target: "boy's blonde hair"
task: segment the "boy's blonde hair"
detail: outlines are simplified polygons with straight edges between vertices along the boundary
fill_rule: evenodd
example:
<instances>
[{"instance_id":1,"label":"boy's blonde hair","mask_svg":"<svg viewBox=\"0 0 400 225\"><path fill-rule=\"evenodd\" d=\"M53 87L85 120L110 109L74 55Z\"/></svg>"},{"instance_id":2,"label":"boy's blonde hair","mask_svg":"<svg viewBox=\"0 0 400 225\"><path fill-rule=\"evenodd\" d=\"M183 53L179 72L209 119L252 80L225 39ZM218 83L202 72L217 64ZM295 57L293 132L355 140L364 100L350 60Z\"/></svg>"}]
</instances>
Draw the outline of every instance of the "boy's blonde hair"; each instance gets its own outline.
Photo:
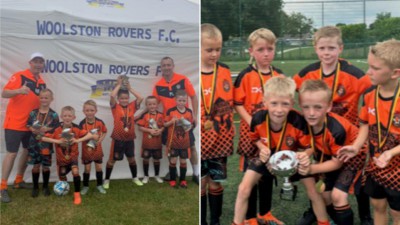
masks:
<instances>
[{"instance_id":1,"label":"boy's blonde hair","mask_svg":"<svg viewBox=\"0 0 400 225\"><path fill-rule=\"evenodd\" d=\"M282 76L276 76L274 77L273 77L267 81L264 87L264 98L266 98L270 96L289 97L294 100L295 93L296 89L296 85L293 79L288 77Z\"/></svg>"},{"instance_id":2,"label":"boy's blonde hair","mask_svg":"<svg viewBox=\"0 0 400 225\"><path fill-rule=\"evenodd\" d=\"M270 30L266 28L259 28L251 33L248 38L249 46L252 47L257 40L260 39L260 38L265 40L272 45L275 45L276 41L276 37L274 33Z\"/></svg>"},{"instance_id":3,"label":"boy's blonde hair","mask_svg":"<svg viewBox=\"0 0 400 225\"><path fill-rule=\"evenodd\" d=\"M201 36L205 38L216 39L218 39L222 41L222 34L220 30L214 25L209 23L205 23L201 25Z\"/></svg>"},{"instance_id":4,"label":"boy's blonde hair","mask_svg":"<svg viewBox=\"0 0 400 225\"><path fill-rule=\"evenodd\" d=\"M97 103L93 100L88 100L84 103L84 107L86 105L94 106L94 107L97 111Z\"/></svg>"},{"instance_id":5,"label":"boy's blonde hair","mask_svg":"<svg viewBox=\"0 0 400 225\"><path fill-rule=\"evenodd\" d=\"M333 26L326 26L319 29L315 32L313 42L314 46L316 45L320 38L332 38L337 37L338 39L338 43L340 46L343 45L342 34L340 28Z\"/></svg>"},{"instance_id":6,"label":"boy's blonde hair","mask_svg":"<svg viewBox=\"0 0 400 225\"><path fill-rule=\"evenodd\" d=\"M69 111L74 115L75 115L75 109L71 106L66 106L62 108L61 111L61 116L64 112Z\"/></svg>"},{"instance_id":7,"label":"boy's blonde hair","mask_svg":"<svg viewBox=\"0 0 400 225\"><path fill-rule=\"evenodd\" d=\"M181 89L180 89L176 91L175 94L175 98L179 97L177 96L183 97L187 97L188 96L185 90Z\"/></svg>"},{"instance_id":8,"label":"boy's blonde hair","mask_svg":"<svg viewBox=\"0 0 400 225\"><path fill-rule=\"evenodd\" d=\"M46 92L51 94L52 98L53 97L53 93L50 89L46 88L44 89L42 89L39 93L39 95L43 93L47 93Z\"/></svg>"},{"instance_id":9,"label":"boy's blonde hair","mask_svg":"<svg viewBox=\"0 0 400 225\"><path fill-rule=\"evenodd\" d=\"M152 100L153 99L157 100L157 98L155 96L151 95L152 96L147 96L145 100L145 105L147 105L148 101L148 100Z\"/></svg>"},{"instance_id":10,"label":"boy's blonde hair","mask_svg":"<svg viewBox=\"0 0 400 225\"><path fill-rule=\"evenodd\" d=\"M322 91L326 93L326 99L328 103L331 103L332 101L332 91L324 81L320 80L306 80L301 86L299 90L299 97L306 92L313 92Z\"/></svg>"},{"instance_id":11,"label":"boy's blonde hair","mask_svg":"<svg viewBox=\"0 0 400 225\"><path fill-rule=\"evenodd\" d=\"M382 42L379 42L375 45L370 47L370 53L376 57L380 59L391 69L400 69L400 41L393 39Z\"/></svg>"}]
</instances>

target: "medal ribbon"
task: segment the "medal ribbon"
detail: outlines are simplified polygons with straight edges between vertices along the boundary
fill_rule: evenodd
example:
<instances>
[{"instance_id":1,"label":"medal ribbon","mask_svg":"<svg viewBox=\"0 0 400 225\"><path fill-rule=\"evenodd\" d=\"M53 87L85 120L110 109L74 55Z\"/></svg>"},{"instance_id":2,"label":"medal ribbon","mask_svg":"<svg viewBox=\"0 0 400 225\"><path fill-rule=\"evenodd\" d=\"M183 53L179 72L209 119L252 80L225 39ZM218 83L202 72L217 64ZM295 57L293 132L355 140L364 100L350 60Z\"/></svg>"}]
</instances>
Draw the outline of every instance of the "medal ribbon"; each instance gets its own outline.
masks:
<instances>
[{"instance_id":1,"label":"medal ribbon","mask_svg":"<svg viewBox=\"0 0 400 225\"><path fill-rule=\"evenodd\" d=\"M257 72L258 74L260 79L261 85L263 92L263 93L265 92L264 87L264 81L263 76L261 72L256 65L253 65L257 68ZM270 66L270 69L271 77L275 76L274 75L272 66Z\"/></svg>"},{"instance_id":2,"label":"medal ribbon","mask_svg":"<svg viewBox=\"0 0 400 225\"><path fill-rule=\"evenodd\" d=\"M326 147L330 152L330 149L326 142L327 118L325 117L323 128L323 138L322 142L325 149ZM314 133L311 127L311 126L308 125L308 128L311 135L311 147L314 153L314 155L316 155L316 151L315 142ZM322 149L322 155L319 163L322 163L324 158L324 149Z\"/></svg>"},{"instance_id":3,"label":"medal ribbon","mask_svg":"<svg viewBox=\"0 0 400 225\"><path fill-rule=\"evenodd\" d=\"M379 100L378 101L379 95L380 85L378 85L375 95L375 108L376 114L375 112L377 126L378 128L378 152L381 152L381 149L387 140L388 135L391 127L393 123L394 113L400 93L400 82L398 82L397 86L396 86L394 98L391 104L390 110L388 123L386 127L387 127L387 131L385 136L382 141L382 134L380 120L378 104Z\"/></svg>"},{"instance_id":4,"label":"medal ribbon","mask_svg":"<svg viewBox=\"0 0 400 225\"><path fill-rule=\"evenodd\" d=\"M217 74L217 64L214 65L214 66L211 88L211 97L209 103L207 104L204 91L204 87L202 79L201 80L201 93L204 106L206 117L209 117L211 112L212 112L214 104L213 103L215 94L215 90Z\"/></svg>"},{"instance_id":5,"label":"medal ribbon","mask_svg":"<svg viewBox=\"0 0 400 225\"><path fill-rule=\"evenodd\" d=\"M339 77L340 71L340 62L337 63L336 73L335 73L333 85L331 89L332 89L332 94L331 98L333 101L334 94L335 94L337 90ZM320 66L320 79L323 80L323 77L322 66Z\"/></svg>"},{"instance_id":6,"label":"medal ribbon","mask_svg":"<svg viewBox=\"0 0 400 225\"><path fill-rule=\"evenodd\" d=\"M280 137L277 145L276 148L275 152L279 151L281 147L283 141L283 137L286 131L287 120L285 120L280 133ZM269 120L269 116L267 112L266 119L266 132L268 140L268 144L271 151L271 136L272 136L270 132L269 125L270 125Z\"/></svg>"},{"instance_id":7,"label":"medal ribbon","mask_svg":"<svg viewBox=\"0 0 400 225\"><path fill-rule=\"evenodd\" d=\"M126 108L125 110L122 106L122 109L125 120L124 128L128 128L128 123L129 111L130 113L129 108L129 104Z\"/></svg>"},{"instance_id":8,"label":"medal ribbon","mask_svg":"<svg viewBox=\"0 0 400 225\"><path fill-rule=\"evenodd\" d=\"M49 112L48 110L45 114L43 121L41 123L42 127L45 123ZM39 121L39 115L41 114L39 110L38 112L36 120L37 118L37 121Z\"/></svg>"}]
</instances>

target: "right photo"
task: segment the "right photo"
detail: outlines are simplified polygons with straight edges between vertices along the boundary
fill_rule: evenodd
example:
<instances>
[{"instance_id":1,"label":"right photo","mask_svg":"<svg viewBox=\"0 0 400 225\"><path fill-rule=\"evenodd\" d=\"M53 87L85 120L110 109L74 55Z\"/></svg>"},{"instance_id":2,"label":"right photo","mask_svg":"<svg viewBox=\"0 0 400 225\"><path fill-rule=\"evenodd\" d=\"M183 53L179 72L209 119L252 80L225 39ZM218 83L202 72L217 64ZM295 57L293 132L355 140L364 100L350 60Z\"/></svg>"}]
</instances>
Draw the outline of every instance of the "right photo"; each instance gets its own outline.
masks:
<instances>
[{"instance_id":1,"label":"right photo","mask_svg":"<svg viewBox=\"0 0 400 225\"><path fill-rule=\"evenodd\" d=\"M240 0L231 1L201 0L201 71L200 84L201 102L201 225L373 225L400 225L400 12L400 0L303 0L264 0L260 1Z\"/></svg>"}]
</instances>

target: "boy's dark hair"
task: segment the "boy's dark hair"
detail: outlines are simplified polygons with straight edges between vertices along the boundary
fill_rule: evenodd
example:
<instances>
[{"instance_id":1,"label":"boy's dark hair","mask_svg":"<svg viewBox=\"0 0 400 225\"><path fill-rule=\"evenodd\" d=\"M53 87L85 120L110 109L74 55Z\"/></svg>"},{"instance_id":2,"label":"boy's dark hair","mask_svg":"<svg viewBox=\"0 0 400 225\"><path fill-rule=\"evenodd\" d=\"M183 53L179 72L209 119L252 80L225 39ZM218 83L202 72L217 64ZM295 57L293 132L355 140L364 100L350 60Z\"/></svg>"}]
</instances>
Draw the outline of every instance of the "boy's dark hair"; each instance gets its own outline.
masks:
<instances>
[{"instance_id":1,"label":"boy's dark hair","mask_svg":"<svg viewBox=\"0 0 400 225\"><path fill-rule=\"evenodd\" d=\"M129 91L124 89L120 89L117 94L117 97L120 97L120 95L125 94L127 94L129 97Z\"/></svg>"},{"instance_id":2,"label":"boy's dark hair","mask_svg":"<svg viewBox=\"0 0 400 225\"><path fill-rule=\"evenodd\" d=\"M156 99L157 101L157 98L156 97L151 95L152 96L147 96L145 100L146 104L147 104L148 99L149 100Z\"/></svg>"},{"instance_id":3,"label":"boy's dark hair","mask_svg":"<svg viewBox=\"0 0 400 225\"><path fill-rule=\"evenodd\" d=\"M166 56L162 58L160 62L164 61L165 60L170 60L174 66L174 61L171 57L167 56Z\"/></svg>"},{"instance_id":4,"label":"boy's dark hair","mask_svg":"<svg viewBox=\"0 0 400 225\"><path fill-rule=\"evenodd\" d=\"M175 92L175 97L182 96L182 97L186 97L187 95L186 91L182 89L180 89Z\"/></svg>"}]
</instances>

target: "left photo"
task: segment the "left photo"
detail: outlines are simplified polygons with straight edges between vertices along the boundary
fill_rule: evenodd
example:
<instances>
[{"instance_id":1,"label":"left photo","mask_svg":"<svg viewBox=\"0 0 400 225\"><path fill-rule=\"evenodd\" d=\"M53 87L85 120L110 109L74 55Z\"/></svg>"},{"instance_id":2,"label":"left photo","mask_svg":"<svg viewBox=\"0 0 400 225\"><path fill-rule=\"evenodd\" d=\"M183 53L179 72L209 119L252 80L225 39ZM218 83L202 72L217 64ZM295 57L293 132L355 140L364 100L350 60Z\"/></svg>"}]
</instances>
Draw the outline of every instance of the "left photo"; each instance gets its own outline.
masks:
<instances>
[{"instance_id":1,"label":"left photo","mask_svg":"<svg viewBox=\"0 0 400 225\"><path fill-rule=\"evenodd\" d=\"M125 0L111 1L106 0L38 1L32 2L27 0L15 1L3 0L0 4L1 29L0 34L0 85L1 93L0 122L2 126L0 133L1 184L0 189L0 222L4 224L199 224L199 196L200 140L198 127L199 101L199 44L200 0L154 0L135 2Z\"/></svg>"}]
</instances>

